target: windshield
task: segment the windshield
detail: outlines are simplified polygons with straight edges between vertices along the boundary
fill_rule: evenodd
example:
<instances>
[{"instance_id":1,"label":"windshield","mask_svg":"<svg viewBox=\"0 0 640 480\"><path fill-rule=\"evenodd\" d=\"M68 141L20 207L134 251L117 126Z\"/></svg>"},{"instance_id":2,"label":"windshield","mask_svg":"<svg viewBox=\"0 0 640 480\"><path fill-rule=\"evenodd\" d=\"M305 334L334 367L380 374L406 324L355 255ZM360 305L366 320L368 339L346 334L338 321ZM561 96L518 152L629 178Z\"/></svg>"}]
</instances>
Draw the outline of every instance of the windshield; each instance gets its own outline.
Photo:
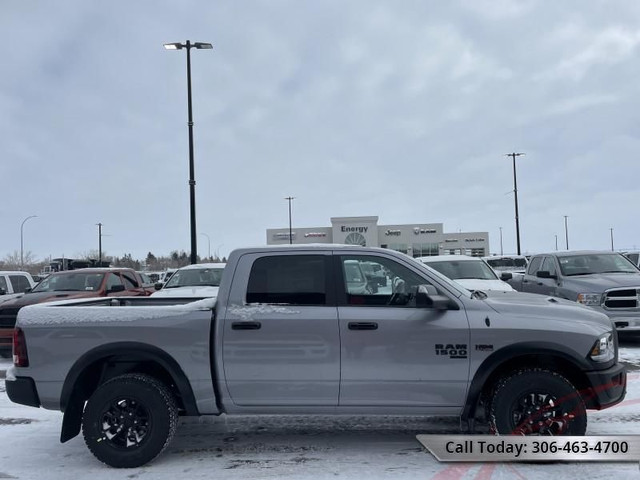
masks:
<instances>
[{"instance_id":1,"label":"windshield","mask_svg":"<svg viewBox=\"0 0 640 480\"><path fill-rule=\"evenodd\" d=\"M432 262L428 262L427 265L451 279L454 280L467 279L497 280L497 277L490 267L481 260L474 261L470 260L461 261L451 260L450 261Z\"/></svg>"},{"instance_id":2,"label":"windshield","mask_svg":"<svg viewBox=\"0 0 640 480\"><path fill-rule=\"evenodd\" d=\"M503 257L499 258L487 258L486 261L493 269L500 270L522 270L526 269L527 265L527 260L523 257Z\"/></svg>"},{"instance_id":3,"label":"windshield","mask_svg":"<svg viewBox=\"0 0 640 480\"><path fill-rule=\"evenodd\" d=\"M564 276L568 276L585 275L607 273L637 273L640 271L627 259L621 255L617 254L588 254L569 256L563 256L558 258L561 271Z\"/></svg>"},{"instance_id":4,"label":"windshield","mask_svg":"<svg viewBox=\"0 0 640 480\"><path fill-rule=\"evenodd\" d=\"M74 291L95 291L99 289L103 281L104 273L90 273L77 271L79 272L67 272L59 274L53 274L40 282L32 291L35 292Z\"/></svg>"},{"instance_id":5,"label":"windshield","mask_svg":"<svg viewBox=\"0 0 640 480\"><path fill-rule=\"evenodd\" d=\"M223 269L221 268L195 268L191 269L177 270L166 284L164 288L173 288L195 286L219 286L222 277Z\"/></svg>"}]
</instances>

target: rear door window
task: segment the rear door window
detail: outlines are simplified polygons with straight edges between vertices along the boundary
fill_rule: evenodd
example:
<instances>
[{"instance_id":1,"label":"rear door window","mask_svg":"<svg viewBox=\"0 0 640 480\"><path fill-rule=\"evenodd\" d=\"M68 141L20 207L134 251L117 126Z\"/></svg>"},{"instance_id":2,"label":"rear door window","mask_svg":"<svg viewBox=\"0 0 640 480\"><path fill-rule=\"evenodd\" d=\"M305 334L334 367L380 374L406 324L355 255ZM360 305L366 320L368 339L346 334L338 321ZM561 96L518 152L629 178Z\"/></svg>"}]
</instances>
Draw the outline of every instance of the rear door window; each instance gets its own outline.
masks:
<instances>
[{"instance_id":1,"label":"rear door window","mask_svg":"<svg viewBox=\"0 0 640 480\"><path fill-rule=\"evenodd\" d=\"M31 285L25 275L10 275L9 278L13 288L14 293L22 293L32 286Z\"/></svg>"},{"instance_id":2,"label":"rear door window","mask_svg":"<svg viewBox=\"0 0 640 480\"><path fill-rule=\"evenodd\" d=\"M246 303L284 304L289 305L327 305L327 291L328 293L327 257L322 255L273 255L259 258L253 263L249 278L246 299Z\"/></svg>"}]
</instances>

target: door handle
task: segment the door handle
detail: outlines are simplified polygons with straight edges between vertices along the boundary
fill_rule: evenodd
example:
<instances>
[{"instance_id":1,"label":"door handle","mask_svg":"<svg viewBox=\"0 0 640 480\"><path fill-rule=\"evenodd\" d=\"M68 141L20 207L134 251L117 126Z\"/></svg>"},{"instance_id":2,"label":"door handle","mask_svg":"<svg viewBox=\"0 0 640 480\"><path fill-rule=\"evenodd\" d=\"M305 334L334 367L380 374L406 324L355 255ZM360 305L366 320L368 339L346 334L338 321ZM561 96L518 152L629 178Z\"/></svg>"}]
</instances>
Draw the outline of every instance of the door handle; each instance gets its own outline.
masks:
<instances>
[{"instance_id":1,"label":"door handle","mask_svg":"<svg viewBox=\"0 0 640 480\"><path fill-rule=\"evenodd\" d=\"M257 330L261 328L261 323L259 322L233 322L232 325L232 329L235 330Z\"/></svg>"},{"instance_id":2,"label":"door handle","mask_svg":"<svg viewBox=\"0 0 640 480\"><path fill-rule=\"evenodd\" d=\"M378 324L374 322L349 322L347 327L351 330L377 330L378 326Z\"/></svg>"}]
</instances>

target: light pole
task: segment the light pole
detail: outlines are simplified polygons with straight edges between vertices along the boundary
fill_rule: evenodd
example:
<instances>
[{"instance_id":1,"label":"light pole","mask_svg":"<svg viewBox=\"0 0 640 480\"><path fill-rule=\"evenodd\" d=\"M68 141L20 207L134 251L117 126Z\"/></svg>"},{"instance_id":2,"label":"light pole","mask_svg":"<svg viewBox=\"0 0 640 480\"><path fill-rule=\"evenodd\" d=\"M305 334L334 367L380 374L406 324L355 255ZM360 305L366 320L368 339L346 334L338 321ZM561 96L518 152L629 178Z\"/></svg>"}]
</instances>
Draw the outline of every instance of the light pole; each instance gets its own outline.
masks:
<instances>
[{"instance_id":1,"label":"light pole","mask_svg":"<svg viewBox=\"0 0 640 480\"><path fill-rule=\"evenodd\" d=\"M557 252L558 248L558 237L556 233L555 235L555 249Z\"/></svg>"},{"instance_id":2,"label":"light pole","mask_svg":"<svg viewBox=\"0 0 640 480\"><path fill-rule=\"evenodd\" d=\"M505 156L510 156L513 160L513 167L514 189L515 213L516 232L517 246L517 254L520 256L521 252L520 236L519 223L518 202L517 189L516 164L515 159L518 156L526 155L523 153L515 153L505 154Z\"/></svg>"},{"instance_id":3,"label":"light pole","mask_svg":"<svg viewBox=\"0 0 640 480\"><path fill-rule=\"evenodd\" d=\"M102 235L102 228L103 224L101 223L97 223L96 225L98 226L99 246L99 266L103 265L102 264L102 245L101 241Z\"/></svg>"},{"instance_id":4,"label":"light pole","mask_svg":"<svg viewBox=\"0 0 640 480\"><path fill-rule=\"evenodd\" d=\"M172 43L164 44L165 49L172 50L178 50L186 48L187 52L187 72L188 106L188 122L189 144L189 175L190 197L190 223L191 253L190 258L191 264L197 264L197 248L196 225L195 200L195 184L193 134L192 102L191 85L191 69L190 52L191 48L202 49L213 49L212 45L208 43L197 42L191 43L188 39L185 44L179 43Z\"/></svg>"},{"instance_id":5,"label":"light pole","mask_svg":"<svg viewBox=\"0 0 640 480\"><path fill-rule=\"evenodd\" d=\"M201 232L201 235L205 235L208 240L208 257L210 261L211 259L211 252L210 245L211 247L210 239L209 235L205 233Z\"/></svg>"},{"instance_id":6,"label":"light pole","mask_svg":"<svg viewBox=\"0 0 640 480\"><path fill-rule=\"evenodd\" d=\"M23 269L23 229L25 222L31 218L35 218L38 216L36 215L32 215L27 217L23 220L21 224L20 235L20 246L21 244L20 251L20 267L22 271Z\"/></svg>"},{"instance_id":7,"label":"light pole","mask_svg":"<svg viewBox=\"0 0 640 480\"><path fill-rule=\"evenodd\" d=\"M289 244L292 244L292 222L291 207L291 203L294 198L295 200L295 197L288 196L290 197L285 197L285 200L288 200L289 204L289 210L288 208L289 214Z\"/></svg>"},{"instance_id":8,"label":"light pole","mask_svg":"<svg viewBox=\"0 0 640 480\"><path fill-rule=\"evenodd\" d=\"M611 246L611 250L614 251L614 243L613 228L610 228Z\"/></svg>"},{"instance_id":9,"label":"light pole","mask_svg":"<svg viewBox=\"0 0 640 480\"><path fill-rule=\"evenodd\" d=\"M500 233L500 255L503 255L503 240L502 231L502 227L499 227Z\"/></svg>"},{"instance_id":10,"label":"light pole","mask_svg":"<svg viewBox=\"0 0 640 480\"><path fill-rule=\"evenodd\" d=\"M219 249L225 244L221 244L215 247L215 253L216 259L220 260Z\"/></svg>"},{"instance_id":11,"label":"light pole","mask_svg":"<svg viewBox=\"0 0 640 480\"><path fill-rule=\"evenodd\" d=\"M565 230L566 248L566 250L569 250L568 231L568 216L566 215L564 216Z\"/></svg>"}]
</instances>

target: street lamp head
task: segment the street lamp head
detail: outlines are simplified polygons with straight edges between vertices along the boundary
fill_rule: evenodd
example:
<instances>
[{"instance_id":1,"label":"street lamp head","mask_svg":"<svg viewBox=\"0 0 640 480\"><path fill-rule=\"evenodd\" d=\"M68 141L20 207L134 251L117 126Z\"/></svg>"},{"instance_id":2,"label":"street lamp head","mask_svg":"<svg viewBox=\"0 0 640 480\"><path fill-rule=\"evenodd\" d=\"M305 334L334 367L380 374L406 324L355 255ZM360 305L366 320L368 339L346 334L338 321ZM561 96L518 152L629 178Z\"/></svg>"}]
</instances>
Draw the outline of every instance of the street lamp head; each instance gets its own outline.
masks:
<instances>
[{"instance_id":1,"label":"street lamp head","mask_svg":"<svg viewBox=\"0 0 640 480\"><path fill-rule=\"evenodd\" d=\"M164 44L164 48L168 50L178 50L183 48L184 46L183 44L179 43L166 43L168 44Z\"/></svg>"},{"instance_id":2,"label":"street lamp head","mask_svg":"<svg viewBox=\"0 0 640 480\"><path fill-rule=\"evenodd\" d=\"M195 42L192 46L198 49L211 49L213 48L212 44L208 43L199 42Z\"/></svg>"}]
</instances>

